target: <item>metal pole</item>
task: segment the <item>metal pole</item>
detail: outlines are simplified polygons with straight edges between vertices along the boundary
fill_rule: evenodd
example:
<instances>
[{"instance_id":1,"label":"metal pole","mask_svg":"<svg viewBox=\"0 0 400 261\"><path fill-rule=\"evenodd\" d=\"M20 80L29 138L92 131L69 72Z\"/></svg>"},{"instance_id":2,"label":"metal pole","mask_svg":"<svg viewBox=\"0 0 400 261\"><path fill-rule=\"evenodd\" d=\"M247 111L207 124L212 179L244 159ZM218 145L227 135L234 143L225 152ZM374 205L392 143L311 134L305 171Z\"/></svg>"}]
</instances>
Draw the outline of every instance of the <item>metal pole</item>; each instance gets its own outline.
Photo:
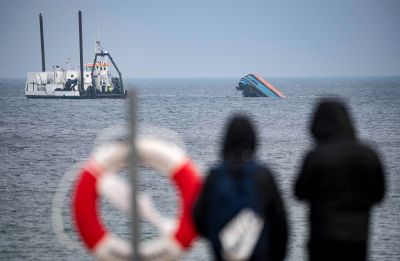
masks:
<instances>
[{"instance_id":1,"label":"metal pole","mask_svg":"<svg viewBox=\"0 0 400 261\"><path fill-rule=\"evenodd\" d=\"M92 96L95 96L96 94L96 83L94 77L94 73L95 65L97 61L97 58L99 54L97 53L96 52L95 56L92 66L91 74L92 84Z\"/></svg>"},{"instance_id":2,"label":"metal pole","mask_svg":"<svg viewBox=\"0 0 400 261\"><path fill-rule=\"evenodd\" d=\"M114 61L110 54L107 54L111 61L113 65L117 71L119 75L119 78L121 86L122 93L124 93L124 89L123 84L122 75Z\"/></svg>"},{"instance_id":3,"label":"metal pole","mask_svg":"<svg viewBox=\"0 0 400 261\"><path fill-rule=\"evenodd\" d=\"M80 58L80 91L83 92L84 90L84 82L83 65L83 52L82 35L82 16L81 11L78 12L79 20L79 40Z\"/></svg>"},{"instance_id":4,"label":"metal pole","mask_svg":"<svg viewBox=\"0 0 400 261\"><path fill-rule=\"evenodd\" d=\"M139 253L138 242L139 244L139 222L138 215L137 194L138 190L137 167L137 154L135 144L136 131L137 123L136 117L137 113L137 109L136 94L132 91L129 95L129 112L128 110L129 118L129 127L130 131L129 136L129 143L131 147L129 160L130 162L131 170L132 198L132 211L131 216L132 222L131 239L133 255L132 256L132 260L136 261L140 260Z\"/></svg>"},{"instance_id":5,"label":"metal pole","mask_svg":"<svg viewBox=\"0 0 400 261\"><path fill-rule=\"evenodd\" d=\"M45 57L44 42L43 25L42 15L41 12L39 16L40 30L41 46L41 51L42 67L42 72L45 72L46 68L45 67Z\"/></svg>"}]
</instances>

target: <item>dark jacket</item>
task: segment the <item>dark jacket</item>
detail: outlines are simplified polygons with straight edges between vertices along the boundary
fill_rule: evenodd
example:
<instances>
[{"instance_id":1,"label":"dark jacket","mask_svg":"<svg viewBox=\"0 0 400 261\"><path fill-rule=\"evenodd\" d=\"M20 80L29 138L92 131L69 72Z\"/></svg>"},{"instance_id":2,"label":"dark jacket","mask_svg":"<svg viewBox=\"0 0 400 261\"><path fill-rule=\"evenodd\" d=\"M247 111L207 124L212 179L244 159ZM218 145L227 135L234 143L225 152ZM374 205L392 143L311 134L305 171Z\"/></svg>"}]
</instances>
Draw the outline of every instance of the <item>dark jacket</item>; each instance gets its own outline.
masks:
<instances>
[{"instance_id":1,"label":"dark jacket","mask_svg":"<svg viewBox=\"0 0 400 261\"><path fill-rule=\"evenodd\" d=\"M348 114L344 106L339 102L331 100L321 102L316 111L311 128L312 133L317 142L316 147L307 154L295 186L295 194L298 199L307 201L310 205L310 216L311 234L310 241L327 240L341 242L366 243L368 236L368 228L370 209L373 204L382 200L384 193L384 177L381 164L378 157L374 151L358 142Z\"/></svg>"},{"instance_id":2,"label":"dark jacket","mask_svg":"<svg viewBox=\"0 0 400 261\"><path fill-rule=\"evenodd\" d=\"M221 244L218 237L219 233L228 220L220 222L214 219L220 219L220 217L215 217L213 210L217 209L225 214L224 211L229 211L218 197L220 191L225 184L221 184L224 178L230 178L229 183L232 184L240 190L246 180L253 182L255 197L259 202L254 202L256 206L261 206L261 216L268 220L264 228L251 258L253 260L283 260L285 256L287 240L287 223L283 203L274 179L270 171L264 167L252 160L256 145L256 137L252 125L245 117L237 116L231 121L226 134L222 150L223 161L211 170L205 181L202 191L194 207L194 218L196 226L200 234L207 238L211 243L216 259L221 260Z\"/></svg>"}]
</instances>

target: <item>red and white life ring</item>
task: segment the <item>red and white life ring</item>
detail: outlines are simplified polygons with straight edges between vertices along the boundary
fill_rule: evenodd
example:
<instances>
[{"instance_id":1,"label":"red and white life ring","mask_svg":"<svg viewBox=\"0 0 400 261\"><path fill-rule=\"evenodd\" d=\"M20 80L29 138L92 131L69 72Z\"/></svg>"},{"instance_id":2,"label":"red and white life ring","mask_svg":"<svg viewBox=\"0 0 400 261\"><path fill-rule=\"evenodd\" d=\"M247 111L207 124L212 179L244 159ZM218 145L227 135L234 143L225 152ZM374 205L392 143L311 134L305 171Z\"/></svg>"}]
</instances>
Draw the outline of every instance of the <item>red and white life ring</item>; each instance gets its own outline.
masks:
<instances>
[{"instance_id":1,"label":"red and white life ring","mask_svg":"<svg viewBox=\"0 0 400 261\"><path fill-rule=\"evenodd\" d=\"M85 245L93 255L102 260L108 260L129 259L132 254L132 250L128 242L107 231L99 215L98 207L99 195L105 196L118 205L129 205L129 193L119 193L125 190L126 184L116 182L112 177L126 165L129 147L126 143L116 143L101 148L84 164L75 187L75 191L72 203L74 222L78 232ZM136 145L139 161L142 165L149 166L158 170L169 177L177 187L179 192L179 197L181 201L178 220L173 228L167 227L167 223L162 221L145 199L140 197L138 204L142 216L148 217L161 230L161 237L140 244L139 254L143 260L172 260L178 258L190 245L197 235L193 222L191 211L195 200L200 190L202 182L195 166L180 148L157 140L143 138L136 141Z\"/></svg>"}]
</instances>

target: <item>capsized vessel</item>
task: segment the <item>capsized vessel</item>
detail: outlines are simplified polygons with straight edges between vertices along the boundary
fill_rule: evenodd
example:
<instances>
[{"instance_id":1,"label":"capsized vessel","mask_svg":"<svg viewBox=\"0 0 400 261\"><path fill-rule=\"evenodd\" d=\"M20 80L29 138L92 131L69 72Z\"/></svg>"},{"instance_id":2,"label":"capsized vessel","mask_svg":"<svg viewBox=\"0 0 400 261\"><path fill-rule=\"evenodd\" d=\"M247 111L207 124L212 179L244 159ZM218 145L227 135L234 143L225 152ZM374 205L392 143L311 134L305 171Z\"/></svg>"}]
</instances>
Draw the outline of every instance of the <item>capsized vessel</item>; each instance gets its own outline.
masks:
<instances>
[{"instance_id":1,"label":"capsized vessel","mask_svg":"<svg viewBox=\"0 0 400 261\"><path fill-rule=\"evenodd\" d=\"M270 83L257 74L248 74L240 80L239 85L235 88L239 91L243 91L242 92L243 97L280 97L285 98L286 96L282 94L279 90Z\"/></svg>"}]
</instances>

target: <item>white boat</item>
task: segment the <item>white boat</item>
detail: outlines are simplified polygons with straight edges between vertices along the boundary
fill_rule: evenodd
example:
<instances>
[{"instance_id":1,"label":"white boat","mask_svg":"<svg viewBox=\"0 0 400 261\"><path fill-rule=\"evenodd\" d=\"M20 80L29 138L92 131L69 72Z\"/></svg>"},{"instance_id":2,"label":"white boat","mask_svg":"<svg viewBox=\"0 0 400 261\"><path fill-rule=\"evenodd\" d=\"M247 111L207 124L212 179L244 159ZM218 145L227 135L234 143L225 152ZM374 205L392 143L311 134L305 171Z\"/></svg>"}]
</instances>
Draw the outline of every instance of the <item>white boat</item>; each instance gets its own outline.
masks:
<instances>
[{"instance_id":1,"label":"white boat","mask_svg":"<svg viewBox=\"0 0 400 261\"><path fill-rule=\"evenodd\" d=\"M121 98L123 99L127 97L127 92L124 88L121 73L108 52L103 51L100 41L96 41L95 54L94 61L85 65L83 69L82 32L81 13L79 10L80 60L80 70L69 70L69 59L67 59L67 69L64 69L59 66L53 66L52 71L46 71L45 67L42 14L39 14L41 38L42 64L42 72L28 72L27 76L27 80L25 88L25 95L29 98L71 98L81 99L96 98ZM111 76L110 65L113 65L119 76L115 77Z\"/></svg>"}]
</instances>

